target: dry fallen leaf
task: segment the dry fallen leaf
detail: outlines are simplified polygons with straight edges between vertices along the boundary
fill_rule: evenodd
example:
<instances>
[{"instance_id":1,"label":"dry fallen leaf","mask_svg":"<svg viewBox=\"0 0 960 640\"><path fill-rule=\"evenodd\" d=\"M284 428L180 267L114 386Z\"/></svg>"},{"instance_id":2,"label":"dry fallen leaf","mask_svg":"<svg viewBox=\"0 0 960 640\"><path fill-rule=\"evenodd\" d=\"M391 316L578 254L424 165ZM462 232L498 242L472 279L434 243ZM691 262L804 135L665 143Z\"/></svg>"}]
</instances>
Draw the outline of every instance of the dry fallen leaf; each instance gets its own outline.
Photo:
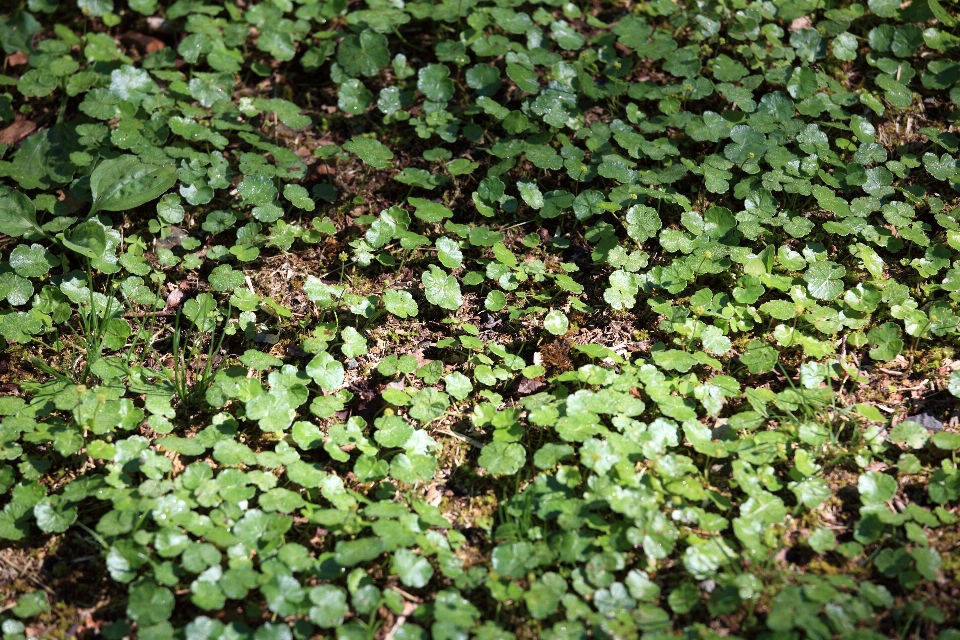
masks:
<instances>
[{"instance_id":1,"label":"dry fallen leaf","mask_svg":"<svg viewBox=\"0 0 960 640\"><path fill-rule=\"evenodd\" d=\"M19 66L28 62L29 56L24 52L19 50L14 53L6 57L7 64L10 66Z\"/></svg>"},{"instance_id":2,"label":"dry fallen leaf","mask_svg":"<svg viewBox=\"0 0 960 640\"><path fill-rule=\"evenodd\" d=\"M127 47L136 49L142 55L147 55L165 48L166 44L160 39L135 31L129 31L120 36L120 42Z\"/></svg>"},{"instance_id":3,"label":"dry fallen leaf","mask_svg":"<svg viewBox=\"0 0 960 640\"><path fill-rule=\"evenodd\" d=\"M13 146L34 132L37 128L36 123L19 114L17 114L13 123L0 132L0 143L9 146Z\"/></svg>"},{"instance_id":4,"label":"dry fallen leaf","mask_svg":"<svg viewBox=\"0 0 960 640\"><path fill-rule=\"evenodd\" d=\"M166 308L169 309L174 308L179 305L182 300L184 296L184 292L179 287L172 290L168 295L166 302Z\"/></svg>"},{"instance_id":5,"label":"dry fallen leaf","mask_svg":"<svg viewBox=\"0 0 960 640\"><path fill-rule=\"evenodd\" d=\"M517 390L520 395L529 395L537 392L541 389L547 386L544 377L540 376L532 379L524 378L520 380Z\"/></svg>"}]
</instances>

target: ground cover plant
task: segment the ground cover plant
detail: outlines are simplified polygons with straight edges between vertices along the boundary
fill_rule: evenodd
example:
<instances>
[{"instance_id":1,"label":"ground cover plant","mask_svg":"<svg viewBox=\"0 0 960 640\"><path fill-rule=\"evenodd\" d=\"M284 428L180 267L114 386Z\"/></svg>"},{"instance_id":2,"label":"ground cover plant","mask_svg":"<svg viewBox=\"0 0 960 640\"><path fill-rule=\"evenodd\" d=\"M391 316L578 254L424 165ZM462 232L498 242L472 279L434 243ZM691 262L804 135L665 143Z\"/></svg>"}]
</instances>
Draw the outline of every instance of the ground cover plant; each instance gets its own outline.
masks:
<instances>
[{"instance_id":1,"label":"ground cover plant","mask_svg":"<svg viewBox=\"0 0 960 640\"><path fill-rule=\"evenodd\" d=\"M0 322L0 583L2 636L210 640L544 638L958 638L960 386L960 230L957 104L960 99L960 12L948 0L819 0L584 2L505 0L369 1L31 0L4 4L0 21Z\"/></svg>"}]
</instances>

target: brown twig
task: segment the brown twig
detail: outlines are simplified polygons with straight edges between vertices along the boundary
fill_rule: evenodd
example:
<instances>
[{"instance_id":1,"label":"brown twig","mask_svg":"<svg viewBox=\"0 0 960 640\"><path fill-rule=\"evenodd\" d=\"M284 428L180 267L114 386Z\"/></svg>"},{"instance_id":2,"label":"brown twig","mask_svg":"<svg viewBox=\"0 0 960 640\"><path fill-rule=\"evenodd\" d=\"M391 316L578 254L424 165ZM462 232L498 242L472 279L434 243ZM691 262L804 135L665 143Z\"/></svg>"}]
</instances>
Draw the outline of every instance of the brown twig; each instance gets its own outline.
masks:
<instances>
[{"instance_id":1,"label":"brown twig","mask_svg":"<svg viewBox=\"0 0 960 640\"><path fill-rule=\"evenodd\" d=\"M0 558L7 566L16 571L18 576L24 576L47 593L51 595L55 595L55 591L51 588L47 586L35 576L19 567L14 564L4 556L0 555Z\"/></svg>"},{"instance_id":2,"label":"brown twig","mask_svg":"<svg viewBox=\"0 0 960 640\"><path fill-rule=\"evenodd\" d=\"M404 603L403 613L397 617L393 625L384 637L384 640L394 640L396 632L405 623L407 618L416 610L417 606L414 602L408 602L410 601Z\"/></svg>"}]
</instances>

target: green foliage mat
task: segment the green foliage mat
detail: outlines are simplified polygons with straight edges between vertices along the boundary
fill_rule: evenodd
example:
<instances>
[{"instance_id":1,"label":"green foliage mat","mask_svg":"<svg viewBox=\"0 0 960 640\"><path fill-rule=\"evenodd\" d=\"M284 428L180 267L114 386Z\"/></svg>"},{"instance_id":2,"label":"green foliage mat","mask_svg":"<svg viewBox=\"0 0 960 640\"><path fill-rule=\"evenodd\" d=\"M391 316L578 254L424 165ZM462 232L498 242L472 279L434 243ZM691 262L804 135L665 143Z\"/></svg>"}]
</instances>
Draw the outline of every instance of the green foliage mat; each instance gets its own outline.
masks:
<instances>
[{"instance_id":1,"label":"green foliage mat","mask_svg":"<svg viewBox=\"0 0 960 640\"><path fill-rule=\"evenodd\" d=\"M46 557L49 569L29 582L3 583L2 639L62 635L77 621L109 638L209 640L545 638L957 638L959 434L949 421L960 384L952 359L960 330L960 171L956 130L960 91L960 28L953 0L793 0L609 3L510 0L159 2L155 0L29 0L4 4L0 43L7 57L0 80L0 335L6 348L0 402L0 532L9 558ZM69 579L90 561L103 578L71 592Z\"/></svg>"}]
</instances>

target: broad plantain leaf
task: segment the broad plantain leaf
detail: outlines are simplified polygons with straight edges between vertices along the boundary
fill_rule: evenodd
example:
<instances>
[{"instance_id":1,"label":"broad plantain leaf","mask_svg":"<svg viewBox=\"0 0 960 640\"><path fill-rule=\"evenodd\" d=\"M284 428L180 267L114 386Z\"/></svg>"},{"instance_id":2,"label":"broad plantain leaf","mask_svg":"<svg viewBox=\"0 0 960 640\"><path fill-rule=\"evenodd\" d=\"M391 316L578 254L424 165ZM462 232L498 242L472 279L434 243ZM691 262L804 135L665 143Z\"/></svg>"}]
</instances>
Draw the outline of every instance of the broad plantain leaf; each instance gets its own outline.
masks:
<instances>
[{"instance_id":1,"label":"broad plantain leaf","mask_svg":"<svg viewBox=\"0 0 960 640\"><path fill-rule=\"evenodd\" d=\"M122 155L116 158L102 161L91 174L90 180L93 202L90 213L92 215L99 211L123 211L131 209L157 198L172 187L177 182L178 174L174 165L162 166L143 162L138 157L131 155Z\"/></svg>"}]
</instances>

